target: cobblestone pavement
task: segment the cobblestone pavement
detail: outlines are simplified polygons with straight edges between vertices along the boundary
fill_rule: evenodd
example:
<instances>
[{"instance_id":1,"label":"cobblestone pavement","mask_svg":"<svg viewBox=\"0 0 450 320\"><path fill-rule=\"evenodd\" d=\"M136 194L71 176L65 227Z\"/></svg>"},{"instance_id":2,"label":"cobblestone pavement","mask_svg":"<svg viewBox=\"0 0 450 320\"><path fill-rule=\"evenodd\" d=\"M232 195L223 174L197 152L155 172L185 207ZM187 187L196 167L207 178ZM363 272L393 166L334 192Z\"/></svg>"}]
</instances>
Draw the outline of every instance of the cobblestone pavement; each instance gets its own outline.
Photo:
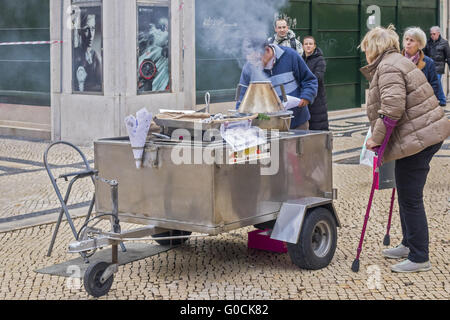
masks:
<instances>
[{"instance_id":1,"label":"cobblestone pavement","mask_svg":"<svg viewBox=\"0 0 450 320\"><path fill-rule=\"evenodd\" d=\"M428 272L412 274L396 274L389 271L394 261L381 257L382 243L389 208L390 190L376 191L361 261L360 273L354 273L349 269L355 255L371 185L371 168L358 165L359 154L368 126L365 114L354 113L335 115L330 122L334 134L333 169L334 187L338 189L338 199L335 204L342 226L338 231L338 244L334 258L329 267L316 271L302 270L293 265L288 255L247 249L247 233L254 228L249 227L212 237L191 239L183 246L119 267L110 293L103 299L336 299L450 299L449 255L450 251L450 162L449 139L433 159L424 197L430 232L430 257L433 268ZM67 244L74 240L67 223L62 224L52 256L45 257L55 224L59 203L42 162L42 156L49 142L41 141L29 141L0 137L0 299L91 299L84 290L66 278L36 273L35 270L75 258L72 254L67 253ZM49 161L59 174L81 168L81 159L64 147L58 147L54 155L49 155ZM73 198L68 205L80 204L86 212L88 201L92 198L93 187L88 178L73 189ZM390 242L395 245L402 239L396 203ZM93 163L93 148L80 148ZM126 224L121 229L130 229L138 226ZM74 219L78 228L83 219ZM73 161L76 166L65 166ZM450 106L445 110L450 116Z\"/></svg>"}]
</instances>

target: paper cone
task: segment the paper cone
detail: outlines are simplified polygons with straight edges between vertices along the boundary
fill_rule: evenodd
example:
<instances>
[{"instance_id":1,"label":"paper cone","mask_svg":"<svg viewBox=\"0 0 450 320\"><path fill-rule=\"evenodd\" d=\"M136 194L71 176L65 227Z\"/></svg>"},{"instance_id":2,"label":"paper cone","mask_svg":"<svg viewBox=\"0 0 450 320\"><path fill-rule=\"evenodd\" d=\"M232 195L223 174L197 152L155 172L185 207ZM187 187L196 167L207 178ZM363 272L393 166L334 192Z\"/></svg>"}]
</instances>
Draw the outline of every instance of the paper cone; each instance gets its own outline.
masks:
<instances>
[{"instance_id":1,"label":"paper cone","mask_svg":"<svg viewBox=\"0 0 450 320\"><path fill-rule=\"evenodd\" d=\"M125 118L125 122L129 136L131 146L133 150L133 155L138 169L142 167L142 159L147 136L151 124L152 118L152 114L148 112L144 107L136 113L136 118L131 115Z\"/></svg>"}]
</instances>

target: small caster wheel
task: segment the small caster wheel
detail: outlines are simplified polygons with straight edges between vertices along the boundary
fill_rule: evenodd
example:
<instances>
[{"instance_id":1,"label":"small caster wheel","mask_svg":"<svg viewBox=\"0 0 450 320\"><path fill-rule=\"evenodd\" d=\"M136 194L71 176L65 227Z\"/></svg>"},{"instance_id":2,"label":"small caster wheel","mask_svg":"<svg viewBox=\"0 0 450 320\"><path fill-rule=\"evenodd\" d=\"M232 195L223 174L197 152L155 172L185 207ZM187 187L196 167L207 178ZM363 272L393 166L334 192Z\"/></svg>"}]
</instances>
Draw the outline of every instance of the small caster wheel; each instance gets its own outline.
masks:
<instances>
[{"instance_id":1,"label":"small caster wheel","mask_svg":"<svg viewBox=\"0 0 450 320\"><path fill-rule=\"evenodd\" d=\"M109 266L110 264L106 262L95 262L89 266L85 273L84 278L84 286L86 291L92 296L97 298L106 295L109 291L112 285L114 278L113 274L103 283L101 282L101 278L104 272Z\"/></svg>"}]
</instances>

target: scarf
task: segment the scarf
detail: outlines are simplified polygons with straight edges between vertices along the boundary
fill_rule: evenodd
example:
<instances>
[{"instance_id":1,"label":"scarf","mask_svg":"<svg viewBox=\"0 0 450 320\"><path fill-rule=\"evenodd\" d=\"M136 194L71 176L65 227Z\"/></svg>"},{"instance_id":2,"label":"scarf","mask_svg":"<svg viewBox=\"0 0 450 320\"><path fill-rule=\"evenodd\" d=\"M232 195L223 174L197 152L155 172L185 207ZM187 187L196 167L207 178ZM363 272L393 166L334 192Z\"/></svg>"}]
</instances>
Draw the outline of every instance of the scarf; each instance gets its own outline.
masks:
<instances>
[{"instance_id":1,"label":"scarf","mask_svg":"<svg viewBox=\"0 0 450 320\"><path fill-rule=\"evenodd\" d=\"M404 52L404 56L409 59L416 65L418 64L420 57L420 49L415 55L411 56L405 51Z\"/></svg>"}]
</instances>

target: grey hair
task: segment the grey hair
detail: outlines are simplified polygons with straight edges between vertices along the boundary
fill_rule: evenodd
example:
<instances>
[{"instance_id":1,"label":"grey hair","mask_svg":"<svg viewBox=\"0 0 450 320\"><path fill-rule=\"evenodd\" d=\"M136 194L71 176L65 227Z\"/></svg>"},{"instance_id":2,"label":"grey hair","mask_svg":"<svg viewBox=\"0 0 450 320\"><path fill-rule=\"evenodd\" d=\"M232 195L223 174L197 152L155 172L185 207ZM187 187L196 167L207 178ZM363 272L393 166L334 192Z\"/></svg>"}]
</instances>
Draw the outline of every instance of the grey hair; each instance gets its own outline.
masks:
<instances>
[{"instance_id":1,"label":"grey hair","mask_svg":"<svg viewBox=\"0 0 450 320\"><path fill-rule=\"evenodd\" d=\"M441 33L441 30L439 26L434 26L430 28L430 31L434 31L433 30L438 32Z\"/></svg>"},{"instance_id":2,"label":"grey hair","mask_svg":"<svg viewBox=\"0 0 450 320\"><path fill-rule=\"evenodd\" d=\"M407 36L411 37L416 40L419 44L419 49L424 49L427 43L427 38L425 33L421 28L417 27L410 27L406 29L403 36L403 40L404 42Z\"/></svg>"}]
</instances>

